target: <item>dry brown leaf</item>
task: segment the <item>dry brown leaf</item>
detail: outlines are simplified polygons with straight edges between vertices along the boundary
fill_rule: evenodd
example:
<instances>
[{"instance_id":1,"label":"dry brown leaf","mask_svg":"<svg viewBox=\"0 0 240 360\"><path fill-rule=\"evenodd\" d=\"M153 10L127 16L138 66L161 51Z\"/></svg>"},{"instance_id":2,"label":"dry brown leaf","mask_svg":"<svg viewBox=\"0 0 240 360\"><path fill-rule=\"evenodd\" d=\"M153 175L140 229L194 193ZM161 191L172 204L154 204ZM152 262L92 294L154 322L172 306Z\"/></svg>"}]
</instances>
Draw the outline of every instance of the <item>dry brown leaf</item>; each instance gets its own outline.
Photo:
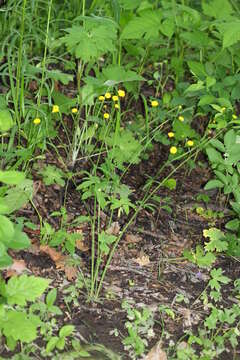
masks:
<instances>
[{"instance_id":1,"label":"dry brown leaf","mask_svg":"<svg viewBox=\"0 0 240 360\"><path fill-rule=\"evenodd\" d=\"M56 263L62 260L63 258L64 260L64 255L61 253L52 248L47 245L41 245L40 247L40 251L45 253L46 254Z\"/></svg>"},{"instance_id":2,"label":"dry brown leaf","mask_svg":"<svg viewBox=\"0 0 240 360\"><path fill-rule=\"evenodd\" d=\"M110 227L106 230L106 233L110 235L117 235L115 236L119 235L120 230L120 226L118 222L113 222Z\"/></svg>"},{"instance_id":3,"label":"dry brown leaf","mask_svg":"<svg viewBox=\"0 0 240 360\"><path fill-rule=\"evenodd\" d=\"M11 277L15 275L20 274L29 269L27 269L27 268L24 260L13 260L13 264L12 265L8 267L6 276L9 277Z\"/></svg>"},{"instance_id":4,"label":"dry brown leaf","mask_svg":"<svg viewBox=\"0 0 240 360\"><path fill-rule=\"evenodd\" d=\"M64 269L66 276L69 281L71 281L75 279L76 279L77 275L77 268L73 266L70 266L66 265Z\"/></svg>"},{"instance_id":5,"label":"dry brown leaf","mask_svg":"<svg viewBox=\"0 0 240 360\"><path fill-rule=\"evenodd\" d=\"M126 234L126 237L125 238L128 243L137 243L142 240L142 238L136 235L132 234Z\"/></svg>"},{"instance_id":6,"label":"dry brown leaf","mask_svg":"<svg viewBox=\"0 0 240 360\"><path fill-rule=\"evenodd\" d=\"M146 354L145 360L167 360L167 355L165 351L161 349L162 344L160 340L150 351L147 355Z\"/></svg>"},{"instance_id":7,"label":"dry brown leaf","mask_svg":"<svg viewBox=\"0 0 240 360\"><path fill-rule=\"evenodd\" d=\"M144 254L141 254L138 258L134 259L134 263L135 262L141 266L145 266L149 264L150 262L149 256Z\"/></svg>"}]
</instances>

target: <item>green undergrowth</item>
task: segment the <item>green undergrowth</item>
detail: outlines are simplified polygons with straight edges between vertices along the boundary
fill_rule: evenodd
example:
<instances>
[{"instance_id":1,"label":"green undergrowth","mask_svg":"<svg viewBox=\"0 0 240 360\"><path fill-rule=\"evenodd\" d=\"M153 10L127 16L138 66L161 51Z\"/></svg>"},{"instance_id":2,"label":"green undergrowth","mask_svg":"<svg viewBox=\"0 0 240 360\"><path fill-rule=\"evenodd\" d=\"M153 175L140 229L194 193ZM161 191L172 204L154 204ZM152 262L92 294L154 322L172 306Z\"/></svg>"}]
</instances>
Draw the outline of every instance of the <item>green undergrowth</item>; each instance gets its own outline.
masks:
<instances>
[{"instance_id":1,"label":"green undergrowth","mask_svg":"<svg viewBox=\"0 0 240 360\"><path fill-rule=\"evenodd\" d=\"M225 207L230 213L229 221L224 221L224 212L215 212L197 205L195 210L209 225L199 236L199 242L183 252L182 258L196 265L200 272L209 270L210 280L197 300L203 313L201 324L196 331L183 334L182 341L175 343L164 330L166 315L175 321L175 308L159 303L157 318L146 306L140 307L124 299L122 307L126 314L125 337L116 328L113 332L132 359L140 359L148 352L157 322L162 328L161 340L168 346L167 352L170 359L216 359L225 352L235 355L239 340L239 279L229 279L219 265L220 256L230 257L237 265L240 255L240 116L239 110L240 90L240 7L237 0L113 0L106 2L98 0L41 1L12 0L1 2L0 17L0 216L0 266L2 273L0 280L0 352L16 352L11 359L27 359L33 356L56 359L94 358L94 351L101 353L103 358L116 359L121 358L100 344L88 345L78 339L72 321L61 323L63 313L57 304L57 291L49 280L27 274L13 275L8 282L4 274L14 263L16 251L30 248L31 242L27 229L39 230L39 244L68 256L70 264L78 268L79 276L65 300L65 305L84 293L89 306L103 295L103 285L113 257L130 225L134 222L141 211L146 210L155 217L158 209L172 213L171 196L164 198L160 197L161 189L166 188L174 195L178 187L178 171L183 170L190 174L197 167L212 174L205 184L205 194L193 194L199 201L208 205L211 200L207 193L214 190L225 199ZM47 188L59 188L63 198L61 206L44 217L35 200L37 179ZM159 156L160 162L154 173L145 174L141 195L135 196L136 189L128 181L130 172L148 162L151 156ZM82 226L89 227L90 267L87 272L83 267L77 246L82 237L76 229ZM74 187L81 204L80 215L70 220L67 209L68 197ZM39 222L19 215L25 206L30 206ZM234 303L225 302L221 290L230 284ZM124 224L118 229L114 228L121 220ZM220 229L216 224L220 218L223 225ZM49 220L55 218L58 228Z\"/></svg>"}]
</instances>

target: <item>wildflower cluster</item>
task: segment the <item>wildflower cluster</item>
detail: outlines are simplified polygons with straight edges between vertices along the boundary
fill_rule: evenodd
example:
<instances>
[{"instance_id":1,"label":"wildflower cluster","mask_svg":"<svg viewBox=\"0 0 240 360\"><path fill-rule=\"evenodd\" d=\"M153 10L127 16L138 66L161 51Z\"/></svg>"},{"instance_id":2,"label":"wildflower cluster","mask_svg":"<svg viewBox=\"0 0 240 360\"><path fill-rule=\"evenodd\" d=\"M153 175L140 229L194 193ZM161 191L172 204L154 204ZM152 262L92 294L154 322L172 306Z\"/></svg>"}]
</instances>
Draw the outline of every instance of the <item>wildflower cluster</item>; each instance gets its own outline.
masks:
<instances>
[{"instance_id":1,"label":"wildflower cluster","mask_svg":"<svg viewBox=\"0 0 240 360\"><path fill-rule=\"evenodd\" d=\"M114 104L113 105L115 109L120 109L120 105L119 101L120 99L125 97L126 94L124 90L120 89L117 92L117 94L113 94L113 96L110 92L106 92L104 95L100 95L98 98L98 99L100 102L104 102L106 100L110 100L111 98ZM110 118L110 114L108 112L104 112L103 117L104 119L108 119ZM103 108L106 109L107 107L106 103L105 105L104 103Z\"/></svg>"}]
</instances>

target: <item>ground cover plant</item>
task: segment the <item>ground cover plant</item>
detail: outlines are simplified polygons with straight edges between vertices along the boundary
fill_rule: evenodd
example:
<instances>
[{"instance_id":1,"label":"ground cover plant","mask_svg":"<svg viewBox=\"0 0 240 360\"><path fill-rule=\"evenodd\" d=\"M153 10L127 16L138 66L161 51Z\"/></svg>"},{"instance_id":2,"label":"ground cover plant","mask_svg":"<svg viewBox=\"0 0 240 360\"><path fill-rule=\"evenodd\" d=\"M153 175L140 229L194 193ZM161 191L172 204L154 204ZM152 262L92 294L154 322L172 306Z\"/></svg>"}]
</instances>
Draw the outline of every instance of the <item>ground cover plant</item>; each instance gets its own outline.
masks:
<instances>
[{"instance_id":1,"label":"ground cover plant","mask_svg":"<svg viewBox=\"0 0 240 360\"><path fill-rule=\"evenodd\" d=\"M181 360L240 359L240 277L239 270L240 248L240 34L240 6L236 0L112 0L105 2L98 0L20 0L0 1L0 139L0 359L158 359Z\"/></svg>"}]
</instances>

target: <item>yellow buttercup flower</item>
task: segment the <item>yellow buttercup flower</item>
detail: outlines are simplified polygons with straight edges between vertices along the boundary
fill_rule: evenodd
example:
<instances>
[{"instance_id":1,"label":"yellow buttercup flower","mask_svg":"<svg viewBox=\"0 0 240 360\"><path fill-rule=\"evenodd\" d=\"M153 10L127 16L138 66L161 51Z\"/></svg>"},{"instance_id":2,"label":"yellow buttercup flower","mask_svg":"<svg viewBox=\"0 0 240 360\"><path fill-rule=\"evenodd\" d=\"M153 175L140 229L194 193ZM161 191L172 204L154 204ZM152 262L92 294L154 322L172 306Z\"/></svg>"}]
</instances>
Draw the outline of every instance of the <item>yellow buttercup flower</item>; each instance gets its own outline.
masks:
<instances>
[{"instance_id":1,"label":"yellow buttercup flower","mask_svg":"<svg viewBox=\"0 0 240 360\"><path fill-rule=\"evenodd\" d=\"M172 132L168 132L168 137L170 138L172 138L176 135Z\"/></svg>"},{"instance_id":2,"label":"yellow buttercup flower","mask_svg":"<svg viewBox=\"0 0 240 360\"><path fill-rule=\"evenodd\" d=\"M190 140L188 140L186 144L188 145L186 146L192 147L194 145L194 141Z\"/></svg>"},{"instance_id":3,"label":"yellow buttercup flower","mask_svg":"<svg viewBox=\"0 0 240 360\"><path fill-rule=\"evenodd\" d=\"M33 121L34 124L37 125L41 123L41 122L40 118L35 118Z\"/></svg>"},{"instance_id":4,"label":"yellow buttercup flower","mask_svg":"<svg viewBox=\"0 0 240 360\"><path fill-rule=\"evenodd\" d=\"M151 106L153 107L157 107L159 104L157 100L153 100L152 102L151 100Z\"/></svg>"},{"instance_id":5,"label":"yellow buttercup flower","mask_svg":"<svg viewBox=\"0 0 240 360\"><path fill-rule=\"evenodd\" d=\"M120 89L118 91L118 96L124 98L125 96L125 91Z\"/></svg>"},{"instance_id":6,"label":"yellow buttercup flower","mask_svg":"<svg viewBox=\"0 0 240 360\"><path fill-rule=\"evenodd\" d=\"M119 104L116 104L114 105L115 109L119 109Z\"/></svg>"},{"instance_id":7,"label":"yellow buttercup flower","mask_svg":"<svg viewBox=\"0 0 240 360\"><path fill-rule=\"evenodd\" d=\"M105 97L101 95L97 98L101 101L104 101L105 99Z\"/></svg>"},{"instance_id":8,"label":"yellow buttercup flower","mask_svg":"<svg viewBox=\"0 0 240 360\"><path fill-rule=\"evenodd\" d=\"M72 108L72 113L75 114L79 111L78 110L77 108Z\"/></svg>"},{"instance_id":9,"label":"yellow buttercup flower","mask_svg":"<svg viewBox=\"0 0 240 360\"><path fill-rule=\"evenodd\" d=\"M117 95L113 95L112 98L113 101L118 101L118 96Z\"/></svg>"},{"instance_id":10,"label":"yellow buttercup flower","mask_svg":"<svg viewBox=\"0 0 240 360\"><path fill-rule=\"evenodd\" d=\"M170 149L170 153L174 155L175 154L177 153L177 148L174 146L173 145Z\"/></svg>"},{"instance_id":11,"label":"yellow buttercup flower","mask_svg":"<svg viewBox=\"0 0 240 360\"><path fill-rule=\"evenodd\" d=\"M52 112L53 113L58 113L59 111L59 106L57 105L53 105Z\"/></svg>"},{"instance_id":12,"label":"yellow buttercup flower","mask_svg":"<svg viewBox=\"0 0 240 360\"><path fill-rule=\"evenodd\" d=\"M111 93L107 92L106 94L105 92L105 97L106 99L110 99L111 97Z\"/></svg>"},{"instance_id":13,"label":"yellow buttercup flower","mask_svg":"<svg viewBox=\"0 0 240 360\"><path fill-rule=\"evenodd\" d=\"M110 115L108 113L104 113L103 117L106 119L109 119Z\"/></svg>"},{"instance_id":14,"label":"yellow buttercup flower","mask_svg":"<svg viewBox=\"0 0 240 360\"><path fill-rule=\"evenodd\" d=\"M183 122L184 121L184 117L183 116L179 116L178 119L179 121Z\"/></svg>"}]
</instances>

